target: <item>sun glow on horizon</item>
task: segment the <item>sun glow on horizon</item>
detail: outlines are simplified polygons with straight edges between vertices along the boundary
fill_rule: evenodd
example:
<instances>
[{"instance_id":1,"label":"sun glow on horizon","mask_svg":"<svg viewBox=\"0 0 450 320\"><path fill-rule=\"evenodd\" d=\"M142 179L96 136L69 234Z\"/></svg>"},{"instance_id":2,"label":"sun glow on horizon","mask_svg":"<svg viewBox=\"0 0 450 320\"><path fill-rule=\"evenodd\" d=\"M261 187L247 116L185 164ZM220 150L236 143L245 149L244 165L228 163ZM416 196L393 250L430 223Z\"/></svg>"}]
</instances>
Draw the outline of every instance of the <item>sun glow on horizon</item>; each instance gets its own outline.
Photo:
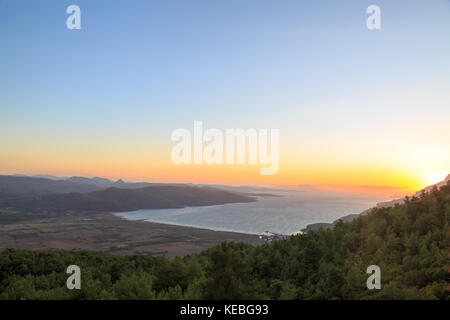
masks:
<instances>
[{"instance_id":1,"label":"sun glow on horizon","mask_svg":"<svg viewBox=\"0 0 450 320\"><path fill-rule=\"evenodd\" d=\"M448 174L447 172L442 172L432 171L430 172L426 172L423 176L423 178L426 184L429 185L433 185L442 181L446 178Z\"/></svg>"}]
</instances>

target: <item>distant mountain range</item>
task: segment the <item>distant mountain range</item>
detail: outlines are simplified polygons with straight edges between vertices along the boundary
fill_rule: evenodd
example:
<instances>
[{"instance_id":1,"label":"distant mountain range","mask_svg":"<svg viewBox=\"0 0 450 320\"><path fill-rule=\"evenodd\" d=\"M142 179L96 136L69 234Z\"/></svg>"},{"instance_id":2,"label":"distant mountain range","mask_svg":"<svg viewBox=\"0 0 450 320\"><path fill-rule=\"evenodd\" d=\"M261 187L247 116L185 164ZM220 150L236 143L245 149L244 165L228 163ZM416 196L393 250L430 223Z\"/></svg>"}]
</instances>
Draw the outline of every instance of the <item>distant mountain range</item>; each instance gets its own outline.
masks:
<instances>
[{"instance_id":1,"label":"distant mountain range","mask_svg":"<svg viewBox=\"0 0 450 320\"><path fill-rule=\"evenodd\" d=\"M90 192L99 190L102 188L92 183L88 183L72 181L68 179L66 180L53 180L45 178L20 176L0 176L0 194L11 194L15 195L28 194L47 194L51 193Z\"/></svg>"},{"instance_id":2,"label":"distant mountain range","mask_svg":"<svg viewBox=\"0 0 450 320\"><path fill-rule=\"evenodd\" d=\"M310 224L302 230L302 232L315 231L321 229L325 229L332 228L338 221L342 220L343 222L347 222L351 221L355 219L361 215L367 214L373 209L371 208L359 214L351 214L337 219L331 223L318 223ZM444 180L436 184L427 187L417 192L410 197L419 197L423 192L427 193L431 191L435 187L439 189L440 188L450 183L450 173ZM375 207L378 208L388 207L392 207L398 204L404 204L406 197L403 198L385 202L377 203Z\"/></svg>"},{"instance_id":3,"label":"distant mountain range","mask_svg":"<svg viewBox=\"0 0 450 320\"><path fill-rule=\"evenodd\" d=\"M170 184L158 183L136 182L125 182L120 179L116 181L98 177L90 178L76 176L70 177L57 177L49 175L37 175L33 176L17 175L0 175L0 194L40 194L63 193L69 193L73 192L86 193L113 187L125 189L134 189L152 186L177 185L186 185L184 184Z\"/></svg>"},{"instance_id":4,"label":"distant mountain range","mask_svg":"<svg viewBox=\"0 0 450 320\"><path fill-rule=\"evenodd\" d=\"M254 202L257 198L241 193L205 186L178 184L128 183L121 180L115 182L102 178L95 178L75 177L60 179L53 179L38 177L16 176L0 176L0 208L6 208L24 211L56 210L61 211L69 210L98 211L131 211L141 209L181 208L188 206L199 206L218 205L228 203Z\"/></svg>"},{"instance_id":5,"label":"distant mountain range","mask_svg":"<svg viewBox=\"0 0 450 320\"><path fill-rule=\"evenodd\" d=\"M289 189L273 188L265 186L237 186L217 184L169 183L130 182L126 182L121 179L114 181L105 178L97 177L90 178L78 176L66 177L59 177L51 175L39 175L27 176L20 173L15 175L0 175L0 200L3 194L9 195L32 194L69 193L74 192L85 193L102 190L107 188L134 189L143 188L153 186L201 186L214 188L252 196L280 196L269 192L285 192Z\"/></svg>"}]
</instances>

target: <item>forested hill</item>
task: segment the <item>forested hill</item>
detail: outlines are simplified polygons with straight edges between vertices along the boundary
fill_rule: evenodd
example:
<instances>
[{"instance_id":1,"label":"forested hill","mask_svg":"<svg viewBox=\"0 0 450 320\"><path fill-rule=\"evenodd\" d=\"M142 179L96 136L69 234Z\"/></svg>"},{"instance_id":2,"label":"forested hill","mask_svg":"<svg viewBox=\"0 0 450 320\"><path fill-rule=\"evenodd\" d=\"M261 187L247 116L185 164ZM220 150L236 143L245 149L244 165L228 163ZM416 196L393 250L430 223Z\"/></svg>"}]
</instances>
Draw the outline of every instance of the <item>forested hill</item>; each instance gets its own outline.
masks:
<instances>
[{"instance_id":1,"label":"forested hill","mask_svg":"<svg viewBox=\"0 0 450 320\"><path fill-rule=\"evenodd\" d=\"M170 260L148 256L119 257L93 252L41 251L6 250L0 253L0 298L7 299L170 299L244 299L259 298L282 299L450 299L449 292L445 284L449 282L448 263L450 208L450 183L439 190L435 189L426 194L408 199L404 204L389 208L379 208L348 223L339 222L330 230L319 230L254 247L246 244L224 243L199 254ZM82 289L70 291L65 288L67 276L66 267L73 264L80 266L82 271ZM368 290L366 286L367 275L366 270L369 265L378 265L381 269L381 290Z\"/></svg>"}]
</instances>

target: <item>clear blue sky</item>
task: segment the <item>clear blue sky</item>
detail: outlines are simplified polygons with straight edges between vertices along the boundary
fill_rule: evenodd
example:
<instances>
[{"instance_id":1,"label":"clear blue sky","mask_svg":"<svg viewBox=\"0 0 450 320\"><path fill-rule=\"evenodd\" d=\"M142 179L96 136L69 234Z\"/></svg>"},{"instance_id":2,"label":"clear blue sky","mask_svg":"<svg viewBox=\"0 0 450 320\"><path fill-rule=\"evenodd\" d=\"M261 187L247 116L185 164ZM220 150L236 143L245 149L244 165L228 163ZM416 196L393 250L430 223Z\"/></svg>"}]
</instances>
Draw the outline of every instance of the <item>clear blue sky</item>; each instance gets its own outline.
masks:
<instances>
[{"instance_id":1,"label":"clear blue sky","mask_svg":"<svg viewBox=\"0 0 450 320\"><path fill-rule=\"evenodd\" d=\"M372 132L377 131L400 141L406 137L417 138L410 126L403 127L402 123L422 122L424 129L437 128L427 138L441 137L450 138L446 126L450 117L450 1L446 0L309 0L300 1L234 0L124 1L0 0L0 145L6 152L13 142L27 148L31 144L45 148L53 140L74 145L104 143L108 140L128 142L138 137L154 146L170 146L170 133L174 128L191 126L194 120L203 120L207 126L222 128L234 127L283 128L281 145L293 147L300 140L339 143L358 133L378 145ZM369 31L366 27L366 8L372 4L380 5L382 12L382 31ZM66 7L72 4L80 5L82 13L82 30L66 30ZM2 170L11 169L5 161ZM354 147L355 152L366 151Z\"/></svg>"}]
</instances>

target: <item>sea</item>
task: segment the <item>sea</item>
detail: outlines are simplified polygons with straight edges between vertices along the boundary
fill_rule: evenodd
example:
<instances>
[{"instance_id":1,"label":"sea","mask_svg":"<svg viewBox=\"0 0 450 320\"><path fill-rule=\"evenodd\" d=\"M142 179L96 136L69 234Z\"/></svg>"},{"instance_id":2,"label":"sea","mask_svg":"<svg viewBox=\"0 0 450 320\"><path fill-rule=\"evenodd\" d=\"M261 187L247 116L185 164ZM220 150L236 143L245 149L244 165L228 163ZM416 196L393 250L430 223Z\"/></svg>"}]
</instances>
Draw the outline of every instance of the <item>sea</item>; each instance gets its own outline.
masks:
<instances>
[{"instance_id":1,"label":"sea","mask_svg":"<svg viewBox=\"0 0 450 320\"><path fill-rule=\"evenodd\" d=\"M269 193L276 196L257 196L258 201L249 203L237 203L200 207L189 207L174 209L149 209L115 213L115 215L128 220L140 220L144 222L152 222L185 226L221 231L227 231L254 234L263 234L272 233L289 235L296 233L310 224L321 222L332 222L336 219L349 214L358 214L374 206L379 202L386 200L386 196L376 195L313 189L315 190L285 190L273 191Z\"/></svg>"}]
</instances>

